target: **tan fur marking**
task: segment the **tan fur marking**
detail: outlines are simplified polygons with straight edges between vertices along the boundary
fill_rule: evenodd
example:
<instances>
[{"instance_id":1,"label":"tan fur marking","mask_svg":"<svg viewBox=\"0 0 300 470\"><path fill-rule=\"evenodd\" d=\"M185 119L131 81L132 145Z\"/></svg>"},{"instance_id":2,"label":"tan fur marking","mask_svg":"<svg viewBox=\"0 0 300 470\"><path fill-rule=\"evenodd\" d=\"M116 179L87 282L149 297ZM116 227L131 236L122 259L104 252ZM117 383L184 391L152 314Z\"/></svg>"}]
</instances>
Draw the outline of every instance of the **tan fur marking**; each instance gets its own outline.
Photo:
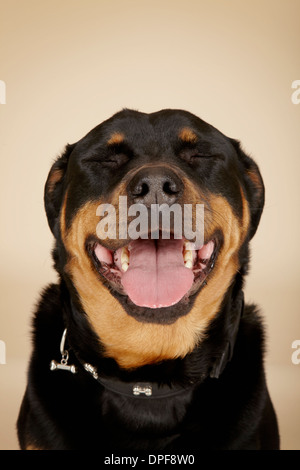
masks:
<instances>
[{"instance_id":1,"label":"tan fur marking","mask_svg":"<svg viewBox=\"0 0 300 470\"><path fill-rule=\"evenodd\" d=\"M196 345L203 339L208 324L216 314L221 304L223 297L239 267L238 265L237 252L247 233L249 225L249 212L248 205L241 190L244 207L244 211L242 220L237 219L227 201L220 196L211 195L207 196L211 209L205 216L205 227L210 232L205 234L208 238L217 228L222 227L224 234L224 244L217 259L215 267L208 279L208 284L201 291L188 315L180 318L174 323L170 325L161 325L139 322L125 312L120 304L100 281L85 250L85 241L88 235L95 234L97 222L96 209L101 202L88 203L80 209L74 218L72 226L68 232L65 231L64 210L62 210L61 223L63 241L70 256L66 268L67 273L71 276L91 325L104 346L107 357L113 357L123 368L133 368L167 359L182 357L193 350ZM189 183L189 196L195 202L202 203L199 199L199 190Z\"/></svg>"},{"instance_id":2,"label":"tan fur marking","mask_svg":"<svg viewBox=\"0 0 300 470\"><path fill-rule=\"evenodd\" d=\"M54 189L56 184L62 179L64 172L64 170L62 169L56 169L52 170L47 181L47 190L50 195L52 193Z\"/></svg>"},{"instance_id":3,"label":"tan fur marking","mask_svg":"<svg viewBox=\"0 0 300 470\"><path fill-rule=\"evenodd\" d=\"M107 141L107 145L112 145L119 144L123 142L125 138L125 135L123 133L119 132L114 132L111 136L109 140Z\"/></svg>"},{"instance_id":4,"label":"tan fur marking","mask_svg":"<svg viewBox=\"0 0 300 470\"><path fill-rule=\"evenodd\" d=\"M207 279L207 285L198 296L189 315L194 316L197 324L202 328L204 324L208 325L219 309L224 296L232 281L239 267L238 262L238 251L248 232L250 218L248 204L241 189L243 204L243 216L241 221L236 218L226 200L219 196L211 196L210 203L212 208L212 212L206 215L206 224L209 218L209 229L213 231L222 225L226 220L225 231L223 225L224 240L224 244L217 258L215 267L211 274Z\"/></svg>"},{"instance_id":5,"label":"tan fur marking","mask_svg":"<svg viewBox=\"0 0 300 470\"><path fill-rule=\"evenodd\" d=\"M182 141L190 143L196 143L198 139L197 136L192 129L186 127L186 128L181 129L181 130L179 133L179 137Z\"/></svg>"},{"instance_id":6,"label":"tan fur marking","mask_svg":"<svg viewBox=\"0 0 300 470\"><path fill-rule=\"evenodd\" d=\"M263 186L261 178L257 172L256 171L248 170L247 173L249 177L257 189L257 190L260 195L263 189Z\"/></svg>"},{"instance_id":7,"label":"tan fur marking","mask_svg":"<svg viewBox=\"0 0 300 470\"><path fill-rule=\"evenodd\" d=\"M61 209L60 223L60 227L61 231L62 239L64 239L66 232L66 225L65 216L68 193L68 190L65 195L63 203Z\"/></svg>"}]
</instances>

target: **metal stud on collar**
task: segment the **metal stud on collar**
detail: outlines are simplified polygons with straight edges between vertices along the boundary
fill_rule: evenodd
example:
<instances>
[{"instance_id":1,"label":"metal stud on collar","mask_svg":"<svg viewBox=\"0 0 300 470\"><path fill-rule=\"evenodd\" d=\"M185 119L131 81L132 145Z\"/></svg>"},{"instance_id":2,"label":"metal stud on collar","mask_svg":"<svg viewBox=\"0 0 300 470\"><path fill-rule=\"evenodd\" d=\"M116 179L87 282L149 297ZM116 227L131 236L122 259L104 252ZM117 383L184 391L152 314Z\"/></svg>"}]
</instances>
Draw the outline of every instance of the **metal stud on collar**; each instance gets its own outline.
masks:
<instances>
[{"instance_id":1,"label":"metal stud on collar","mask_svg":"<svg viewBox=\"0 0 300 470\"><path fill-rule=\"evenodd\" d=\"M132 390L133 395L138 396L142 394L143 394L146 396L152 396L152 386L149 384L144 385L144 384L137 383L137 384L133 386L133 392Z\"/></svg>"},{"instance_id":2,"label":"metal stud on collar","mask_svg":"<svg viewBox=\"0 0 300 470\"><path fill-rule=\"evenodd\" d=\"M90 373L93 377L93 378L97 380L98 379L98 375L97 370L95 367L88 363L84 363L83 366L86 371Z\"/></svg>"}]
</instances>

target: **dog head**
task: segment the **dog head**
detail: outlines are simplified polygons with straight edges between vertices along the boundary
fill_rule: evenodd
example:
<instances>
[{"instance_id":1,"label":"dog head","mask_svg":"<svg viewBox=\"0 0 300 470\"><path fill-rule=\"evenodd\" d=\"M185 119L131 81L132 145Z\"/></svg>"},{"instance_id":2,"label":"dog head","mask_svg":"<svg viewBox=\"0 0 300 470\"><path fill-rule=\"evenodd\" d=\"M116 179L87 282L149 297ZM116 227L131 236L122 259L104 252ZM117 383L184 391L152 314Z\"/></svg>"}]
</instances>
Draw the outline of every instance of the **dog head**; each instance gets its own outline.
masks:
<instances>
[{"instance_id":1,"label":"dog head","mask_svg":"<svg viewBox=\"0 0 300 470\"><path fill-rule=\"evenodd\" d=\"M248 244L257 229L264 203L264 186L258 167L252 159L243 152L238 142L225 136L215 128L190 113L179 110L163 110L157 113L147 114L129 110L123 110L95 128L76 144L67 145L65 151L52 166L45 187L45 206L49 224L56 241L55 252L56 268L71 289L81 310L101 342L106 356L114 358L121 367L130 368L187 355L201 341L209 324L219 311L223 300L238 272L245 272L247 265ZM199 224L204 228L201 243L195 238ZM170 216L166 223L166 214Z\"/></svg>"}]
</instances>

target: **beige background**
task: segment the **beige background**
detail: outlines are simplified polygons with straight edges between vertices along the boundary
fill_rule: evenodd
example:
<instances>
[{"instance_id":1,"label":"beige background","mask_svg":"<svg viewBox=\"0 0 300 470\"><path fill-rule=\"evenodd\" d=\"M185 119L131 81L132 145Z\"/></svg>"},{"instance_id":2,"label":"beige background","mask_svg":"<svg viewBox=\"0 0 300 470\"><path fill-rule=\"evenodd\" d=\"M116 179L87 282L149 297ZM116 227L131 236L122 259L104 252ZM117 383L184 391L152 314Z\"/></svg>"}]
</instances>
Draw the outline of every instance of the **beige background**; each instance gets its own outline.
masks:
<instances>
[{"instance_id":1,"label":"beige background","mask_svg":"<svg viewBox=\"0 0 300 470\"><path fill-rule=\"evenodd\" d=\"M299 288L300 269L299 246L300 105L292 102L292 82L300 78L300 1L185 0L0 0L0 80L6 81L6 104L0 104L1 192L0 246L1 252L1 296L0 339L6 343L6 364L0 365L0 449L17 449L15 423L24 388L27 363L30 351L30 318L40 290L45 284L56 279L50 256L52 240L43 209L43 186L51 163L67 142L74 142L96 125L125 106L149 113L166 107L185 109L195 113L228 135L241 140L245 149L253 155L261 168L267 189L266 206L260 227L252 244L252 268L246 284L246 298L259 304L264 314L268 337L266 363L270 392L278 413L283 449L300 449L300 365L294 365L291 360L293 340L300 339Z\"/></svg>"}]
</instances>

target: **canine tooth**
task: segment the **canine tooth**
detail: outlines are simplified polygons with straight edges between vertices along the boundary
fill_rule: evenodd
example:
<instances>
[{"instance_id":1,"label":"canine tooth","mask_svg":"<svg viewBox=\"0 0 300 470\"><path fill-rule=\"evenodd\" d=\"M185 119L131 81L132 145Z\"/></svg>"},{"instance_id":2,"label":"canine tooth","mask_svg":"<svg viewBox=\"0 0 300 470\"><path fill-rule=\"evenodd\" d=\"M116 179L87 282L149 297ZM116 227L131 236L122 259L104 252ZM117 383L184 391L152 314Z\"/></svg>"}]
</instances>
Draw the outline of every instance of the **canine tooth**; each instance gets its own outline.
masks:
<instances>
[{"instance_id":1,"label":"canine tooth","mask_svg":"<svg viewBox=\"0 0 300 470\"><path fill-rule=\"evenodd\" d=\"M184 252L184 261L188 261L188 260L192 261L193 260L193 256L192 251L188 250Z\"/></svg>"},{"instance_id":2,"label":"canine tooth","mask_svg":"<svg viewBox=\"0 0 300 470\"><path fill-rule=\"evenodd\" d=\"M129 262L129 252L127 248L125 247L123 247L121 253L121 264L126 263L128 264Z\"/></svg>"},{"instance_id":3,"label":"canine tooth","mask_svg":"<svg viewBox=\"0 0 300 470\"><path fill-rule=\"evenodd\" d=\"M190 270L193 266L193 264L191 260L187 260L185 263L185 267L190 268Z\"/></svg>"},{"instance_id":4,"label":"canine tooth","mask_svg":"<svg viewBox=\"0 0 300 470\"><path fill-rule=\"evenodd\" d=\"M123 262L121 265L121 266L124 272L125 271L126 272L129 266L129 264L127 262Z\"/></svg>"}]
</instances>

